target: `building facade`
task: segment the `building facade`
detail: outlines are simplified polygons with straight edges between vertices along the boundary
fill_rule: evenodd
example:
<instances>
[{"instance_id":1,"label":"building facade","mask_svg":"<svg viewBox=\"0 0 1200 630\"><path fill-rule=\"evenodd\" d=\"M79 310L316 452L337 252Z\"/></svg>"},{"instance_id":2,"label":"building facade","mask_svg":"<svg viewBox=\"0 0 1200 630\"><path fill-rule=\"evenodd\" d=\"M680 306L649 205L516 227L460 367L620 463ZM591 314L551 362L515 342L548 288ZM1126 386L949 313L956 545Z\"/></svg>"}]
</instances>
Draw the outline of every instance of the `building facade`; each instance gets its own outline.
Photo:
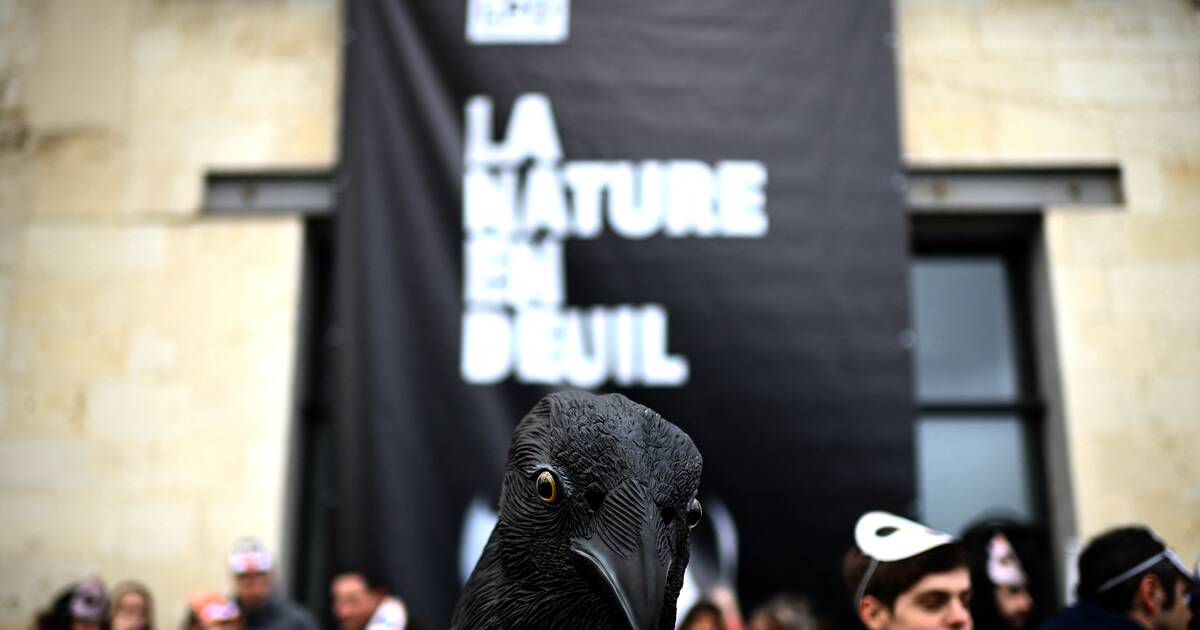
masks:
<instances>
[{"instance_id":1,"label":"building facade","mask_svg":"<svg viewBox=\"0 0 1200 630\"><path fill-rule=\"evenodd\" d=\"M119 0L112 2L0 0L0 514L0 628L25 627L58 587L85 574L142 579L156 592L158 625L175 625L187 591L226 585L223 558L235 538L253 533L277 549L290 549L302 459L296 440L305 221L299 214L232 217L205 212L204 191L211 173L333 169L337 161L341 48L340 4L332 0ZM1113 167L1124 191L1118 203L1035 208L1039 225L1030 261L1031 325L1044 404L1042 482L1060 553L1074 540L1131 520L1148 522L1190 560L1200 549L1200 227L1200 8L1185 0L1130 2L1095 0L896 0L895 5L903 158L912 169ZM973 209L941 209L942 214L971 215Z\"/></svg>"}]
</instances>

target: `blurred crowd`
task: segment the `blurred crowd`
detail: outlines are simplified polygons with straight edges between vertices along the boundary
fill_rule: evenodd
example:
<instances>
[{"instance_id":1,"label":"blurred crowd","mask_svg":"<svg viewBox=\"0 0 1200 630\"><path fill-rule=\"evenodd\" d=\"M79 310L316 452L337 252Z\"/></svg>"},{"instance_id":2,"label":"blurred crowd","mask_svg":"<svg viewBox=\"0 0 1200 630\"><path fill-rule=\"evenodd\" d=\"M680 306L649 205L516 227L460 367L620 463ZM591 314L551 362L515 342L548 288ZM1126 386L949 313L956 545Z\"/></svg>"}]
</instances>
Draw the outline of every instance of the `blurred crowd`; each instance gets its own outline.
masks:
<instances>
[{"instance_id":1,"label":"blurred crowd","mask_svg":"<svg viewBox=\"0 0 1200 630\"><path fill-rule=\"evenodd\" d=\"M286 599L277 587L272 553L256 539L244 539L237 542L227 561L232 587L230 595L218 590L198 590L187 595L179 630L317 630L320 626L312 613L301 605ZM34 630L154 630L154 603L149 588L133 581L119 583L110 593L101 579L92 577L67 586L35 620ZM379 578L369 572L351 569L336 574L331 583L332 615L340 630L420 630L418 625L410 622L403 601L389 593Z\"/></svg>"},{"instance_id":2,"label":"blurred crowd","mask_svg":"<svg viewBox=\"0 0 1200 630\"><path fill-rule=\"evenodd\" d=\"M842 578L856 619L869 630L919 630L952 629L1015 630L1038 627L1044 630L1199 630L1200 564L1191 569L1149 527L1137 525L1112 529L1089 541L1078 557L1074 606L1056 611L1051 563L1034 530L1009 520L992 519L976 523L959 538L883 511L868 513L859 520L853 532L855 543L845 555ZM315 630L320 626L311 611L285 598L276 586L272 553L255 539L238 540L227 560L232 591L202 590L189 594L180 623L181 630ZM36 617L33 630L154 630L154 600L147 586L128 580L110 589L94 576L69 585ZM824 630L838 626L803 594L779 594L743 617L736 594L730 589L716 589L680 614L680 630ZM362 570L346 570L334 576L330 585L332 616L340 630L418 630L399 595L391 592L379 577Z\"/></svg>"},{"instance_id":3,"label":"blurred crowd","mask_svg":"<svg viewBox=\"0 0 1200 630\"><path fill-rule=\"evenodd\" d=\"M857 624L870 630L1022 630L1200 630L1200 562L1190 569L1150 527L1135 525L1108 530L1088 542L1077 559L1074 605L1058 610L1051 558L1037 530L1006 519L987 519L972 525L960 538L885 512L869 512L861 517L853 531L855 543L844 557L843 582ZM823 630L842 627L820 611L810 598L796 594L779 594L743 619L735 602L720 594L692 606L681 619L680 630Z\"/></svg>"}]
</instances>

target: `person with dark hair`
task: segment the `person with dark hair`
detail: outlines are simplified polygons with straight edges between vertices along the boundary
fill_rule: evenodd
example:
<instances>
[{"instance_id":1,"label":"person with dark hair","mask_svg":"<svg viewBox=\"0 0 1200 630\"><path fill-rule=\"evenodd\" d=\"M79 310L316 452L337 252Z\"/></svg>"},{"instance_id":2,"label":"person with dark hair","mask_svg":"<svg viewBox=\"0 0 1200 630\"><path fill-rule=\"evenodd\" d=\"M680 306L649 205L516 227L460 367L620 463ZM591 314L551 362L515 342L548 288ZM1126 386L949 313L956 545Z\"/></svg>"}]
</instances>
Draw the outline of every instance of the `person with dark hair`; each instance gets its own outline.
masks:
<instances>
[{"instance_id":1,"label":"person with dark hair","mask_svg":"<svg viewBox=\"0 0 1200 630\"><path fill-rule=\"evenodd\" d=\"M331 588L333 612L341 630L403 630L411 627L406 607L400 599L392 594L383 580L375 574L360 570L348 570L340 573L334 577Z\"/></svg>"},{"instance_id":2,"label":"person with dark hair","mask_svg":"<svg viewBox=\"0 0 1200 630\"><path fill-rule=\"evenodd\" d=\"M119 584L113 589L112 602L112 612L110 618L111 630L153 630L153 607L152 598L147 587L137 582L127 581Z\"/></svg>"},{"instance_id":3,"label":"person with dark hair","mask_svg":"<svg viewBox=\"0 0 1200 630\"><path fill-rule=\"evenodd\" d=\"M301 606L285 599L274 590L274 560L272 554L257 540L250 538L238 540L228 558L228 565L234 581L235 603L239 610L241 625L248 630L318 630L318 624L311 614Z\"/></svg>"},{"instance_id":4,"label":"person with dark hair","mask_svg":"<svg viewBox=\"0 0 1200 630\"><path fill-rule=\"evenodd\" d=\"M1015 549L1013 539L1021 533L1023 528L1012 520L992 519L973 526L964 533L962 540L968 552L974 596L970 607L975 627L981 630L1019 630L1030 627L1030 617L1034 609L1034 600L1029 587L1029 578Z\"/></svg>"},{"instance_id":5,"label":"person with dark hair","mask_svg":"<svg viewBox=\"0 0 1200 630\"><path fill-rule=\"evenodd\" d=\"M1189 597L1189 605L1192 615L1191 622L1189 623L1188 630L1200 630L1200 560L1198 560L1192 574L1198 578L1194 585Z\"/></svg>"},{"instance_id":6,"label":"person with dark hair","mask_svg":"<svg viewBox=\"0 0 1200 630\"><path fill-rule=\"evenodd\" d=\"M97 578L88 578L65 588L55 599L49 609L39 614L35 622L36 630L108 630L108 598L104 583Z\"/></svg>"},{"instance_id":7,"label":"person with dark hair","mask_svg":"<svg viewBox=\"0 0 1200 630\"><path fill-rule=\"evenodd\" d=\"M973 627L969 607L971 591L967 554L963 546L947 534L885 512L869 512L860 518L855 528L855 543L844 560L844 576L848 587L854 595L854 605L860 621L870 630L924 630L947 629L969 630Z\"/></svg>"},{"instance_id":8,"label":"person with dark hair","mask_svg":"<svg viewBox=\"0 0 1200 630\"><path fill-rule=\"evenodd\" d=\"M1196 578L1171 550L1148 527L1130 526L1110 530L1093 539L1084 549L1078 560L1079 581L1075 592L1080 603L1066 610L1038 628L1045 630L1072 630L1076 629L1103 630L1186 630L1192 614L1188 607L1188 594L1196 582Z\"/></svg>"},{"instance_id":9,"label":"person with dark hair","mask_svg":"<svg viewBox=\"0 0 1200 630\"><path fill-rule=\"evenodd\" d=\"M721 609L715 604L709 601L701 600L691 607L680 623L679 630L726 630Z\"/></svg>"}]
</instances>

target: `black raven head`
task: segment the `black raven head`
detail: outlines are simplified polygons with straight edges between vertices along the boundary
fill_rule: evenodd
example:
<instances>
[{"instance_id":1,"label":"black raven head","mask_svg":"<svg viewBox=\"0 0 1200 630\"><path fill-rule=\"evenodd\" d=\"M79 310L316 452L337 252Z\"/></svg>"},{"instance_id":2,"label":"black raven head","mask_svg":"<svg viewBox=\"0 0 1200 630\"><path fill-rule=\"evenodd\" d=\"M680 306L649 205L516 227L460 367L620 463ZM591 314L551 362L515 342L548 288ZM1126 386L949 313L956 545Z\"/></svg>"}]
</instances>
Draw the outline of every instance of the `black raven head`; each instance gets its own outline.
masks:
<instances>
[{"instance_id":1,"label":"black raven head","mask_svg":"<svg viewBox=\"0 0 1200 630\"><path fill-rule=\"evenodd\" d=\"M689 556L688 533L701 517L696 498L703 459L688 435L650 409L617 394L598 396L581 392L561 392L544 397L516 427L510 449L499 505L498 522L478 567L469 580L455 615L455 627L595 628L664 629L674 628L675 608Z\"/></svg>"}]
</instances>

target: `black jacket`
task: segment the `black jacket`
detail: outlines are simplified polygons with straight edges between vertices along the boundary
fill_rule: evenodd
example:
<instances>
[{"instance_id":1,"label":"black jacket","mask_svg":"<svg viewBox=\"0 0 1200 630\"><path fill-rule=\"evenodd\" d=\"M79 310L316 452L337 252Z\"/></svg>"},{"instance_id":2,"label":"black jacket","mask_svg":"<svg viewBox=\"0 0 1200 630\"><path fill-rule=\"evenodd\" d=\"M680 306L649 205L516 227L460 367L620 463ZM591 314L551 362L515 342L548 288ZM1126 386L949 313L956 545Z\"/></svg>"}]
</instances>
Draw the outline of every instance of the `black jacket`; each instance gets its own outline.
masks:
<instances>
[{"instance_id":1,"label":"black jacket","mask_svg":"<svg viewBox=\"0 0 1200 630\"><path fill-rule=\"evenodd\" d=\"M307 610L296 604L286 601L277 595L273 595L263 606L253 609L242 609L244 630L319 630L316 620Z\"/></svg>"},{"instance_id":2,"label":"black jacket","mask_svg":"<svg viewBox=\"0 0 1200 630\"><path fill-rule=\"evenodd\" d=\"M1145 630L1143 626L1125 616L1105 610L1089 604L1079 604L1061 612L1038 627L1038 630Z\"/></svg>"}]
</instances>

